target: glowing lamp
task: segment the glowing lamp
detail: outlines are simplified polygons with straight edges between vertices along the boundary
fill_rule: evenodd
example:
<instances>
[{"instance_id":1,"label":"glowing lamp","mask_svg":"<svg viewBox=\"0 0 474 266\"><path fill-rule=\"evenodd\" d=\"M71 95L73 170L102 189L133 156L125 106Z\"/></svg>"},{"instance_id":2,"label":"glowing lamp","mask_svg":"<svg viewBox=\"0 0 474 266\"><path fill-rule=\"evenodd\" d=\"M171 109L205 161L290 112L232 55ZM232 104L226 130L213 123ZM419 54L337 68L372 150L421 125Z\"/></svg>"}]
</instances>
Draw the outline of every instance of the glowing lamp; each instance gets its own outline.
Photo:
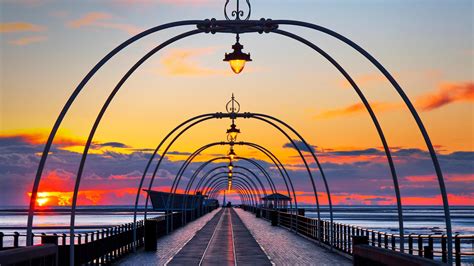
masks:
<instances>
[{"instance_id":1,"label":"glowing lamp","mask_svg":"<svg viewBox=\"0 0 474 266\"><path fill-rule=\"evenodd\" d=\"M233 149L234 148L231 148L228 154L229 157L231 161L234 160L234 159L236 155L236 154Z\"/></svg>"},{"instance_id":2,"label":"glowing lamp","mask_svg":"<svg viewBox=\"0 0 474 266\"><path fill-rule=\"evenodd\" d=\"M226 53L223 61L229 62L231 67L231 68L235 74L237 74L241 73L245 66L246 62L249 62L253 60L250 57L250 53L243 53L242 51L243 47L244 46L239 43L239 37L237 34L237 39L236 43L232 46L233 52L231 53Z\"/></svg>"},{"instance_id":3,"label":"glowing lamp","mask_svg":"<svg viewBox=\"0 0 474 266\"><path fill-rule=\"evenodd\" d=\"M234 167L231 161L228 166L229 171L232 171Z\"/></svg>"},{"instance_id":4,"label":"glowing lamp","mask_svg":"<svg viewBox=\"0 0 474 266\"><path fill-rule=\"evenodd\" d=\"M228 173L228 177L230 178L234 175L233 174L230 170Z\"/></svg>"},{"instance_id":5,"label":"glowing lamp","mask_svg":"<svg viewBox=\"0 0 474 266\"><path fill-rule=\"evenodd\" d=\"M236 128L236 126L233 122L229 129L227 129L227 135L228 141L235 142L237 139L238 134L240 133L240 129Z\"/></svg>"}]
</instances>

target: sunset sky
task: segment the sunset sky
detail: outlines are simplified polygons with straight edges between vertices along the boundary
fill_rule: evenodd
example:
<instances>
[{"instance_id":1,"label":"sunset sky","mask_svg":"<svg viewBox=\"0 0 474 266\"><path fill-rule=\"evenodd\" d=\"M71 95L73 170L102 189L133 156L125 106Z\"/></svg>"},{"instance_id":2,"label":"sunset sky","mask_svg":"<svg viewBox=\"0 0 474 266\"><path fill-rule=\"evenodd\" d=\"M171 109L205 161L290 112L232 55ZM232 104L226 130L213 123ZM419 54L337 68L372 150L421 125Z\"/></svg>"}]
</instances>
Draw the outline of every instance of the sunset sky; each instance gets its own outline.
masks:
<instances>
[{"instance_id":1,"label":"sunset sky","mask_svg":"<svg viewBox=\"0 0 474 266\"><path fill-rule=\"evenodd\" d=\"M314 148L322 163L336 204L394 204L394 192L389 169L375 128L356 94L335 68L308 47L280 35L254 33L240 36L245 52L251 52L252 60L240 75L235 75L222 59L236 39L230 34L200 34L180 41L154 55L126 82L107 111L94 138L94 144L87 161L79 199L80 205L107 204L132 204L138 182L151 152L167 133L184 120L203 113L225 112L225 105L233 92L245 112L265 113L277 117L295 127ZM98 1L5 0L0 2L0 205L26 205L43 146L56 117L71 93L87 72L108 52L127 39L144 30L168 22L191 19L224 18L223 9L224 0L134 0ZM474 205L474 90L473 1L330 1L296 0L288 1L252 0L252 18L292 19L311 22L331 29L351 39L375 56L395 77L415 105L435 145L446 181L451 205ZM303 35L331 54L354 78L372 104L384 130L394 156L404 204L441 204L438 184L426 147L413 119L394 89L366 59L344 44L321 33L289 26L280 28ZM170 37L193 28L181 27L151 35L128 47L98 72L82 92L64 120L47 163L40 189L44 205L69 205L82 149L96 115L110 92L126 71L147 52ZM286 138L270 126L258 121L238 119L236 123L242 132L238 140L258 143L273 151L288 166L301 202L314 203L310 183L302 162ZM183 135L172 147L155 183L155 190L167 190L183 161L189 154L207 143L225 140L230 120L212 120L201 124ZM235 147L238 155L255 158L268 168L280 190L284 192L284 184L271 162L251 148ZM228 147L218 146L208 150L194 162L184 176L188 178L201 162L227 153ZM319 190L323 191L323 185L314 163L310 160Z\"/></svg>"}]
</instances>

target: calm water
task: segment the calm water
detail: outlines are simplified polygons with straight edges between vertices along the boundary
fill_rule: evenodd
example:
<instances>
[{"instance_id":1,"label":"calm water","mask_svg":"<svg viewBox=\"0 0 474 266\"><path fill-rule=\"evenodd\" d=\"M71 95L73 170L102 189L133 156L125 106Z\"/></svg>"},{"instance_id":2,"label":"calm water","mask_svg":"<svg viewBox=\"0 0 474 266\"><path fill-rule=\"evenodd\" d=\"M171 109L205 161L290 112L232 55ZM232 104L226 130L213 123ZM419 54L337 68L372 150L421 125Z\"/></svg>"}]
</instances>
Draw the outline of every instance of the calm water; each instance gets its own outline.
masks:
<instances>
[{"instance_id":1,"label":"calm water","mask_svg":"<svg viewBox=\"0 0 474 266\"><path fill-rule=\"evenodd\" d=\"M335 221L359 226L384 232L398 232L398 216L396 207L384 206L334 206L333 211ZM407 206L403 208L405 233L409 233L424 234L440 234L445 233L445 227L444 212L441 207L429 206ZM452 227L453 233L466 234L474 234L474 206L455 206L450 208ZM316 208L313 206L304 206L306 210L306 216L316 218L317 216ZM321 219L329 219L329 214L327 207L321 208Z\"/></svg>"},{"instance_id":2,"label":"calm water","mask_svg":"<svg viewBox=\"0 0 474 266\"><path fill-rule=\"evenodd\" d=\"M343 223L357 225L367 228L388 232L397 232L398 227L396 207L387 206L334 206L334 220ZM427 206L409 206L404 208L404 222L406 233L431 234L440 234L444 233L444 214L442 208ZM97 226L116 225L133 222L133 213L130 206L101 206L99 207L82 207L76 217L76 226ZM21 229L6 229L6 227L26 227L27 213L23 208L9 208L2 208L0 211L0 232L7 234L12 234L14 230L24 234L25 230ZM451 207L453 232L463 234L474 234L474 206ZM68 226L70 218L66 208L59 208L54 212L46 213L42 213L35 216L34 226ZM313 206L300 206L306 208L306 216L311 217L317 217L316 208ZM33 232L56 232L60 233L67 232L67 229L58 229L50 230L38 229ZM328 207L322 207L321 217L324 219L329 219ZM10 245L11 238L5 237L5 245ZM85 229L81 229L77 232L92 231ZM160 213L152 213L152 216L162 215ZM138 219L142 219L141 215Z\"/></svg>"}]
</instances>

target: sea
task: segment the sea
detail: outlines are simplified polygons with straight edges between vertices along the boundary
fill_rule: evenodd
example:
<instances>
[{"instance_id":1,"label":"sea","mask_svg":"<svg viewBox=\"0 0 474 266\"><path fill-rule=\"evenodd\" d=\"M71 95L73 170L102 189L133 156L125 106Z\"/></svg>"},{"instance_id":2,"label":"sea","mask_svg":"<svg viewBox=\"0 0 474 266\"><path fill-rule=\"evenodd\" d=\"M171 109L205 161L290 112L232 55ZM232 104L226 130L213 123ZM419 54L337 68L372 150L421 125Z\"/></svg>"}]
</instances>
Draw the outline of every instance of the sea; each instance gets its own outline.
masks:
<instances>
[{"instance_id":1,"label":"sea","mask_svg":"<svg viewBox=\"0 0 474 266\"><path fill-rule=\"evenodd\" d=\"M346 224L355 225L383 232L398 233L398 216L396 206L339 206L333 206L334 221ZM133 222L133 206L80 206L77 212L76 219L77 232L88 232L97 230L102 227L106 227ZM403 206L405 234L445 234L445 219L443 208L438 206ZM24 245L27 219L27 208L21 207L0 207L0 230L5 236L3 240L3 246L13 246L13 241L12 233L16 231L20 233L20 245ZM67 233L70 220L69 207L56 207L41 210L35 215L34 224L34 233ZM474 235L474 206L452 206L450 209L453 234ZM316 206L310 205L300 206L298 208L304 208L306 217L318 218ZM320 206L321 219L329 220L329 206ZM164 214L159 212L150 212L148 217L156 217ZM140 209L138 220L143 219L142 209ZM474 250L474 241L468 249Z\"/></svg>"}]
</instances>

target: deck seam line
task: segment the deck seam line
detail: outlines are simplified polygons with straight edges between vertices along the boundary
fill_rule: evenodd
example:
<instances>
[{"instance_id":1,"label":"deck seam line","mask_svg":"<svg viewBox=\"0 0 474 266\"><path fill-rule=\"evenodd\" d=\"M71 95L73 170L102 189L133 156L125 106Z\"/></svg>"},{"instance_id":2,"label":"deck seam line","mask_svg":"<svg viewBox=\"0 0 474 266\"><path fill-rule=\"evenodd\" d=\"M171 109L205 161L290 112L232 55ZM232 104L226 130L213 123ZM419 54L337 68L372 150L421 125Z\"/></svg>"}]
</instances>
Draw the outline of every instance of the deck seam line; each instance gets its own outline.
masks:
<instances>
[{"instance_id":1,"label":"deck seam line","mask_svg":"<svg viewBox=\"0 0 474 266\"><path fill-rule=\"evenodd\" d=\"M202 228L208 224L206 223L209 223L215 215L216 215L220 212L217 212L214 216L209 219L200 229L196 230L192 236L174 253L164 264L164 265L168 265L171 260L173 260L176 255L192 240Z\"/></svg>"},{"instance_id":2,"label":"deck seam line","mask_svg":"<svg viewBox=\"0 0 474 266\"><path fill-rule=\"evenodd\" d=\"M234 257L234 265L237 266L237 256L235 248L234 230L233 228L232 217L231 209L228 210L229 214L230 224L231 228L232 240L233 251Z\"/></svg>"},{"instance_id":3,"label":"deck seam line","mask_svg":"<svg viewBox=\"0 0 474 266\"><path fill-rule=\"evenodd\" d=\"M255 235L254 235L250 229L248 229L248 228L240 217L239 214L236 212L235 212L237 216L239 216L239 219L241 219L241 223L245 226L252 236L256 242L262 250L269 260L272 265L276 265L271 258L267 252L261 244L257 239Z\"/></svg>"},{"instance_id":4,"label":"deck seam line","mask_svg":"<svg viewBox=\"0 0 474 266\"><path fill-rule=\"evenodd\" d=\"M224 212L222 212L222 214L219 218L219 220L217 224L209 241L200 260L198 265L201 266L207 251L209 248L212 241L213 240L216 233L217 229L221 223L224 216Z\"/></svg>"}]
</instances>

